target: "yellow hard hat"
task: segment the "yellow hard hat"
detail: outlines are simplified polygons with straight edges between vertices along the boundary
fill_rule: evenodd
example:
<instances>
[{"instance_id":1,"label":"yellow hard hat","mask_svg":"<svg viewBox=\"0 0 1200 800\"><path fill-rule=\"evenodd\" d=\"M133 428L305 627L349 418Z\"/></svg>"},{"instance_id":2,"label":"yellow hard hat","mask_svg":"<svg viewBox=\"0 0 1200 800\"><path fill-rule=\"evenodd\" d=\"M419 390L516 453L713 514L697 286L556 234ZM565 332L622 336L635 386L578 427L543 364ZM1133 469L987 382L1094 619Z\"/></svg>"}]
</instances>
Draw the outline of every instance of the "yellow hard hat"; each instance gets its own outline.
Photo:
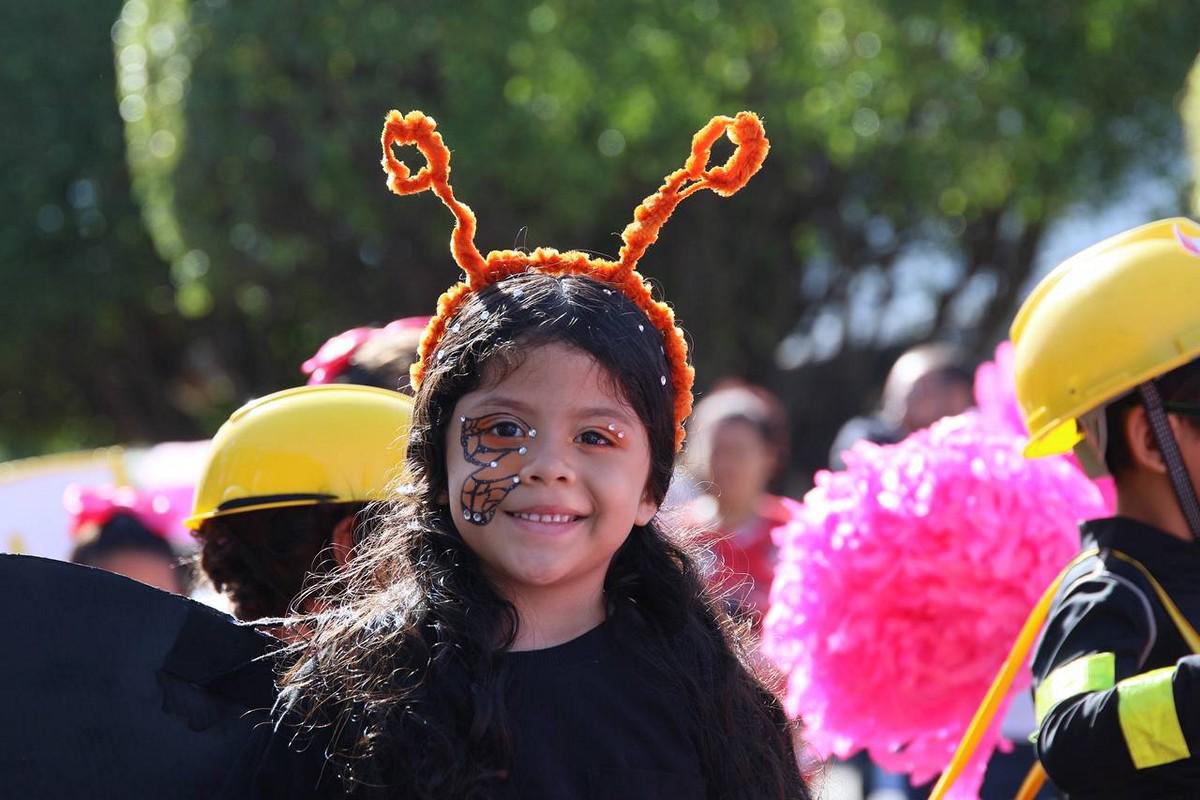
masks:
<instances>
[{"instance_id":1,"label":"yellow hard hat","mask_svg":"<svg viewBox=\"0 0 1200 800\"><path fill-rule=\"evenodd\" d=\"M1102 407L1144 382L1200 357L1200 244L1192 237L1200 237L1200 225L1182 217L1153 222L1104 240L1065 261L1040 282L1020 308L1011 328L1017 400L1031 437L1024 454L1034 457L1067 452L1084 438L1077 420L1089 411Z\"/></svg>"},{"instance_id":2,"label":"yellow hard hat","mask_svg":"<svg viewBox=\"0 0 1200 800\"><path fill-rule=\"evenodd\" d=\"M192 515L184 523L195 530L207 519L255 510L326 503L360 502L384 499L390 483L401 476L412 415L412 399L400 393L373 387L348 384L325 384L288 389L253 400L234 412L214 437L206 466L197 487Z\"/></svg>"}]
</instances>

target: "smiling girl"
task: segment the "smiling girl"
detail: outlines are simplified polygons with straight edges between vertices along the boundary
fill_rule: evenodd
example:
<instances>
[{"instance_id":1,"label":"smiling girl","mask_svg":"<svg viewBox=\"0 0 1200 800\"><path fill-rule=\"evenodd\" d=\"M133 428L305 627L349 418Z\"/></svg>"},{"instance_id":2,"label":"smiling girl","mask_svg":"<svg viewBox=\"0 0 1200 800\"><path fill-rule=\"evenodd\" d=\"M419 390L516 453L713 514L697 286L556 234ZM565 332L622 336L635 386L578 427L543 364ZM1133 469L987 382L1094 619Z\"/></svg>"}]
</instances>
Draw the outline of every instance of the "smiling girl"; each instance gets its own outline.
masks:
<instances>
[{"instance_id":1,"label":"smiling girl","mask_svg":"<svg viewBox=\"0 0 1200 800\"><path fill-rule=\"evenodd\" d=\"M617 263L549 250L479 254L473 245L474 217L449 189L447 151L428 116L391 112L384 135L385 165L397 194L432 189L458 218L451 246L468 279L443 295L412 373L417 392L409 455L411 483L352 563L348 594L328 598L281 696L287 723L320 739L308 749L310 771L267 767L265 787L285 796L345 793L358 797L665 798L808 798L797 763L794 726L750 666L738 631L707 597L689 547L662 527L655 516L667 490L691 400L692 375L682 334L633 267L679 201L701 187L732 195L765 159L767 144L757 117L717 118L696 136L689 162L639 207ZM416 144L430 163L414 177L391 151L394 144ZM725 166L707 169L708 149L725 132L738 148Z\"/></svg>"}]
</instances>

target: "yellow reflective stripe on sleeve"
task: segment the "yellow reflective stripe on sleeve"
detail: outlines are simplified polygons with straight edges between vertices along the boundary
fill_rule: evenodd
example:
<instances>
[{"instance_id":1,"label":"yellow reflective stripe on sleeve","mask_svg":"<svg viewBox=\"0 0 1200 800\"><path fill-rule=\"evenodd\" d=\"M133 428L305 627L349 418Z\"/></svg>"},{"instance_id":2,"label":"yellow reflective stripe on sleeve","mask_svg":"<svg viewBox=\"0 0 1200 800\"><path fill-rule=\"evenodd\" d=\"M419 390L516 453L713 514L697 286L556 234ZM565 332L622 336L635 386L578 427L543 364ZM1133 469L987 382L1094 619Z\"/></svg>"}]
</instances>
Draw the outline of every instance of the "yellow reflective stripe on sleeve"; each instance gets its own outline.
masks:
<instances>
[{"instance_id":1,"label":"yellow reflective stripe on sleeve","mask_svg":"<svg viewBox=\"0 0 1200 800\"><path fill-rule=\"evenodd\" d=\"M1038 725L1055 705L1071 697L1085 693L1110 689L1115 685L1115 655L1109 651L1081 657L1053 670L1039 686L1035 694L1035 714Z\"/></svg>"},{"instance_id":2,"label":"yellow reflective stripe on sleeve","mask_svg":"<svg viewBox=\"0 0 1200 800\"><path fill-rule=\"evenodd\" d=\"M1139 769L1146 769L1189 758L1190 751L1181 728L1176 710L1172 682L1176 667L1164 667L1123 680L1117 685L1119 722L1134 765Z\"/></svg>"}]
</instances>

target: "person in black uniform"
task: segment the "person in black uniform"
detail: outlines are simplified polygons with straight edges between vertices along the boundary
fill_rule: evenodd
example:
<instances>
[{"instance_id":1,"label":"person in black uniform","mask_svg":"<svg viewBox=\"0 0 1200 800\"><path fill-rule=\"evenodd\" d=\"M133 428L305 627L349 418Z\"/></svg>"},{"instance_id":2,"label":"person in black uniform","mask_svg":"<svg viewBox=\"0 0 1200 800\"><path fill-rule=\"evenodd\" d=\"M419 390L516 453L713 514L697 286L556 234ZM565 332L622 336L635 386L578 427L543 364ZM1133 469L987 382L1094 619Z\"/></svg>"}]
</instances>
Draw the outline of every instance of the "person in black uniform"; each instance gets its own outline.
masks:
<instances>
[{"instance_id":1,"label":"person in black uniform","mask_svg":"<svg viewBox=\"0 0 1200 800\"><path fill-rule=\"evenodd\" d=\"M1200 513L1194 476L1200 476L1200 251L1190 237L1200 234L1195 222L1179 219L1156 222L1108 239L1065 262L1035 289L1013 323L1018 398L1032 437L1026 454L1038 456L1074 449L1091 475L1112 474L1117 487L1118 515L1082 525L1083 552L1066 572L1033 659L1038 755L1051 781L1072 798L1165 798L1200 797L1200 640L1193 627L1200 623Z\"/></svg>"}]
</instances>

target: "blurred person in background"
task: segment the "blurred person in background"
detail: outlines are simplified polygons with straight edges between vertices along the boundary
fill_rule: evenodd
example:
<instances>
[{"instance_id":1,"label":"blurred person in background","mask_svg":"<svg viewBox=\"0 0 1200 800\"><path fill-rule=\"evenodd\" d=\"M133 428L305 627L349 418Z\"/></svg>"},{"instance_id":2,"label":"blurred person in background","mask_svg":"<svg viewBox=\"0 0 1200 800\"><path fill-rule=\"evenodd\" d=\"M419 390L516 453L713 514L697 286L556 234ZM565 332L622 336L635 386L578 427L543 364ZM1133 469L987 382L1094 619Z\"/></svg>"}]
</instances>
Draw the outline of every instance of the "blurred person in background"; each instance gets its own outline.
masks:
<instances>
[{"instance_id":1,"label":"blurred person in background","mask_svg":"<svg viewBox=\"0 0 1200 800\"><path fill-rule=\"evenodd\" d=\"M884 385L880 410L871 417L856 417L846 422L839 431L830 450L829 465L834 469L845 467L841 454L862 439L881 445L898 442L914 431L927 427L943 417L959 414L973 406L973 374L964 355L957 347L944 343L926 343L909 349L899 357L890 370Z\"/></svg>"},{"instance_id":2,"label":"blurred person in background","mask_svg":"<svg viewBox=\"0 0 1200 800\"><path fill-rule=\"evenodd\" d=\"M72 535L74 543L69 559L73 563L90 566L116 573L156 588L176 594L186 594L190 582L179 553L167 540L165 524L153 506L153 499L139 497L136 491L129 487L99 489L72 485L64 493L64 504L72 517Z\"/></svg>"},{"instance_id":3,"label":"blurred person in background","mask_svg":"<svg viewBox=\"0 0 1200 800\"><path fill-rule=\"evenodd\" d=\"M198 486L193 514L185 522L200 543L199 565L216 590L228 597L233 615L243 620L284 617L312 575L324 575L346 563L354 548L374 526L369 504L387 498L391 483L401 477L413 404L409 396L375 387L333 384L292 388L254 400L233 413L214 438L211 453Z\"/></svg>"},{"instance_id":4,"label":"blurred person in background","mask_svg":"<svg viewBox=\"0 0 1200 800\"><path fill-rule=\"evenodd\" d=\"M684 461L703 492L682 509L685 525L703 530L712 543L715 562L710 584L715 595L726 598L737 611L750 615L757 625L767 608L776 555L770 530L789 519L784 499L770 494L769 488L787 462L788 426L784 410L778 398L763 388L733 380L724 381L696 405L688 430L688 445Z\"/></svg>"},{"instance_id":5,"label":"blurred person in background","mask_svg":"<svg viewBox=\"0 0 1200 800\"><path fill-rule=\"evenodd\" d=\"M412 394L409 382L409 369L416 360L420 339L429 321L429 317L406 317L392 322L382 328L359 327L346 331L331 338L311 357L302 364L301 371L308 376L308 385L335 383L347 383L371 386Z\"/></svg>"}]
</instances>

